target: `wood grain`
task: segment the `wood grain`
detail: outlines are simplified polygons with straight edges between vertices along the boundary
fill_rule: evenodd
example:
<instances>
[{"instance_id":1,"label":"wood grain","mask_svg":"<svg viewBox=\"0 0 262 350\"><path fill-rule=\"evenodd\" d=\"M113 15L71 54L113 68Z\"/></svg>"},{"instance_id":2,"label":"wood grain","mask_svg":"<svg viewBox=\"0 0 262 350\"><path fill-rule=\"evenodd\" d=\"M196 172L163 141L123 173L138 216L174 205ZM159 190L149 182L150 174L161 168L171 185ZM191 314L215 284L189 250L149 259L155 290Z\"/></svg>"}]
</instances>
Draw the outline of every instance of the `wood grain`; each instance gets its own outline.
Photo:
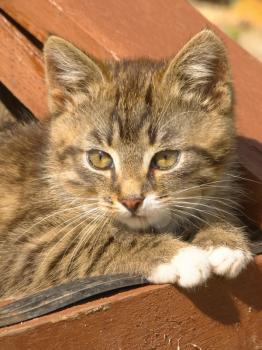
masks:
<instances>
[{"instance_id":1,"label":"wood grain","mask_svg":"<svg viewBox=\"0 0 262 350\"><path fill-rule=\"evenodd\" d=\"M44 71L43 62L40 51L36 48L11 24L1 15L0 20L0 55L1 59L0 70L0 74L1 82L39 118L43 118L47 115L46 94L46 89L44 79Z\"/></svg>"}]
</instances>

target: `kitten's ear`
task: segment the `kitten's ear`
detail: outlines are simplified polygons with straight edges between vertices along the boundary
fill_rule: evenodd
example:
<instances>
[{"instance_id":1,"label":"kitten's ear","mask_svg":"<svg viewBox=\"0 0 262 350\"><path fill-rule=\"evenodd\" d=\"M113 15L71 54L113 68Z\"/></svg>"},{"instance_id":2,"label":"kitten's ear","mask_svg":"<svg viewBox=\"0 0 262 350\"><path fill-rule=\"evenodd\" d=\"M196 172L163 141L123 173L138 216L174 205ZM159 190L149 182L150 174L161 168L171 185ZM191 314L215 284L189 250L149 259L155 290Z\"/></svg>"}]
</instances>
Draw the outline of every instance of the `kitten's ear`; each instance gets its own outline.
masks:
<instances>
[{"instance_id":1,"label":"kitten's ear","mask_svg":"<svg viewBox=\"0 0 262 350\"><path fill-rule=\"evenodd\" d=\"M227 110L231 107L231 91L229 66L224 45L220 39L210 30L207 29L202 31L192 38L182 49L175 58L170 61L165 71L161 82L172 91L180 96L185 102L189 102L193 100L205 107L209 109L216 108Z\"/></svg>"},{"instance_id":2,"label":"kitten's ear","mask_svg":"<svg viewBox=\"0 0 262 350\"><path fill-rule=\"evenodd\" d=\"M49 92L49 106L52 112L58 112L63 110L66 106L66 104L72 100L72 94L81 92L86 93L90 93L90 91L94 85L101 84L105 81L105 76L102 70L102 63L101 67L92 59L68 42L56 36L50 36L46 42L44 48L44 54L46 71L46 75Z\"/></svg>"}]
</instances>

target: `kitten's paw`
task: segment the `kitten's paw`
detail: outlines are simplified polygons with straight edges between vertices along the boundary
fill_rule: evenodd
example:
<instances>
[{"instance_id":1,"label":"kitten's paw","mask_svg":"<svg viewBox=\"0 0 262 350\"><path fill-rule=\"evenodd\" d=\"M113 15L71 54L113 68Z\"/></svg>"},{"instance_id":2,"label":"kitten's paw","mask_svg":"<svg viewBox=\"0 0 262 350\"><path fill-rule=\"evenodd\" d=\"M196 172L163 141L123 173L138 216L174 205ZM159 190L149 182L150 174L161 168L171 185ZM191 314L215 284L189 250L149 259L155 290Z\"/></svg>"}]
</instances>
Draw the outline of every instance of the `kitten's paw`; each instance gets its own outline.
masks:
<instances>
[{"instance_id":1,"label":"kitten's paw","mask_svg":"<svg viewBox=\"0 0 262 350\"><path fill-rule=\"evenodd\" d=\"M211 273L211 267L209 261L207 252L199 248L195 247L187 247L179 250L178 254L173 257L169 263L165 263L158 266L154 269L151 275L148 279L151 282L160 284L165 283L176 283L182 287L187 288L193 287L199 285L203 283L207 280Z\"/></svg>"},{"instance_id":2,"label":"kitten's paw","mask_svg":"<svg viewBox=\"0 0 262 350\"><path fill-rule=\"evenodd\" d=\"M252 259L252 253L238 249L232 249L225 246L220 246L222 247L212 248L209 252L209 260L212 267L214 273L218 275L225 276L229 278L233 278L237 276L248 264Z\"/></svg>"},{"instance_id":3,"label":"kitten's paw","mask_svg":"<svg viewBox=\"0 0 262 350\"><path fill-rule=\"evenodd\" d=\"M172 260L173 265L177 275L177 283L183 287L188 288L203 284L209 277L211 273L211 267L208 258L208 256L205 251L199 248L195 247L188 247L180 250L176 256Z\"/></svg>"}]
</instances>

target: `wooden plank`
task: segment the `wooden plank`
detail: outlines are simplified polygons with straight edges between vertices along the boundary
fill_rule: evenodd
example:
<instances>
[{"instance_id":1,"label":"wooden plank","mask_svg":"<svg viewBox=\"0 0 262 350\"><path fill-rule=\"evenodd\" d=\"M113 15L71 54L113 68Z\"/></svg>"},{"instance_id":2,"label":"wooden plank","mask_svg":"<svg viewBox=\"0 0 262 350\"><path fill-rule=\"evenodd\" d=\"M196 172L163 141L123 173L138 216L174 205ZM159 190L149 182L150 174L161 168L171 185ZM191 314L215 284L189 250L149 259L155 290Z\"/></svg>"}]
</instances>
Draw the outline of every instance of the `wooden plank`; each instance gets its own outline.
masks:
<instances>
[{"instance_id":1,"label":"wooden plank","mask_svg":"<svg viewBox=\"0 0 262 350\"><path fill-rule=\"evenodd\" d=\"M110 51L108 50L94 38L90 35L87 27L79 22L77 17L73 17L76 10L78 15L79 0L72 4L73 7L69 9L70 13L66 12L63 7L64 3L60 4L54 0L20 0L16 1L0 0L0 7L20 24L42 42L51 34L59 34L65 38L75 43L78 47L83 49L85 48L99 57L111 57ZM82 12L81 17L84 15L87 18L86 14Z\"/></svg>"},{"instance_id":2,"label":"wooden plank","mask_svg":"<svg viewBox=\"0 0 262 350\"><path fill-rule=\"evenodd\" d=\"M1 15L0 20L0 55L1 59L0 72L1 82L11 91L35 114L40 118L44 118L47 114L47 104L46 89L44 79L44 71L43 62L40 51L36 48L11 24Z\"/></svg>"},{"instance_id":3,"label":"wooden plank","mask_svg":"<svg viewBox=\"0 0 262 350\"><path fill-rule=\"evenodd\" d=\"M178 349L178 343L181 350L193 349L232 350L254 350L262 348L262 299L262 256L257 256L257 266L252 266L236 280L228 281L217 278L209 281L207 286L191 291L184 291L171 285L149 286L123 292L96 300L13 326L0 329L0 350L73 350L94 349L98 350L163 349Z\"/></svg>"}]
</instances>

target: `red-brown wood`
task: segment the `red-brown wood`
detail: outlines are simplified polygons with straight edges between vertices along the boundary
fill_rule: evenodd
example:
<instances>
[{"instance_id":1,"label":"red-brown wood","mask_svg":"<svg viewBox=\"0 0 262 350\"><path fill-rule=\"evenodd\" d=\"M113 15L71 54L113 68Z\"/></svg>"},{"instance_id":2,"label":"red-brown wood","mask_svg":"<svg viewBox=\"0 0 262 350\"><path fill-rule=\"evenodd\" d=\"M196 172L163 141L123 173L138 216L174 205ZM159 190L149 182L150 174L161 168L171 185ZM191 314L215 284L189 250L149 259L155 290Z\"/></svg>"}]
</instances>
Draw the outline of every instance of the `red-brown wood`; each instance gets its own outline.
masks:
<instances>
[{"instance_id":1,"label":"red-brown wood","mask_svg":"<svg viewBox=\"0 0 262 350\"><path fill-rule=\"evenodd\" d=\"M1 82L10 90L15 94L17 98L23 102L28 108L40 118L45 117L48 113L46 101L46 88L44 78L44 70L41 52L34 46L8 21L0 14L0 61L0 74Z\"/></svg>"},{"instance_id":2,"label":"red-brown wood","mask_svg":"<svg viewBox=\"0 0 262 350\"><path fill-rule=\"evenodd\" d=\"M262 298L262 256L256 258L257 266L252 266L236 280L228 281L218 278L208 282L206 286L194 291L186 292L171 285L153 286L148 286L120 293L84 304L75 306L59 312L0 330L0 350L82 350L89 349L94 350L173 349L188 350L192 349L213 350L257 350L262 348Z\"/></svg>"}]
</instances>

